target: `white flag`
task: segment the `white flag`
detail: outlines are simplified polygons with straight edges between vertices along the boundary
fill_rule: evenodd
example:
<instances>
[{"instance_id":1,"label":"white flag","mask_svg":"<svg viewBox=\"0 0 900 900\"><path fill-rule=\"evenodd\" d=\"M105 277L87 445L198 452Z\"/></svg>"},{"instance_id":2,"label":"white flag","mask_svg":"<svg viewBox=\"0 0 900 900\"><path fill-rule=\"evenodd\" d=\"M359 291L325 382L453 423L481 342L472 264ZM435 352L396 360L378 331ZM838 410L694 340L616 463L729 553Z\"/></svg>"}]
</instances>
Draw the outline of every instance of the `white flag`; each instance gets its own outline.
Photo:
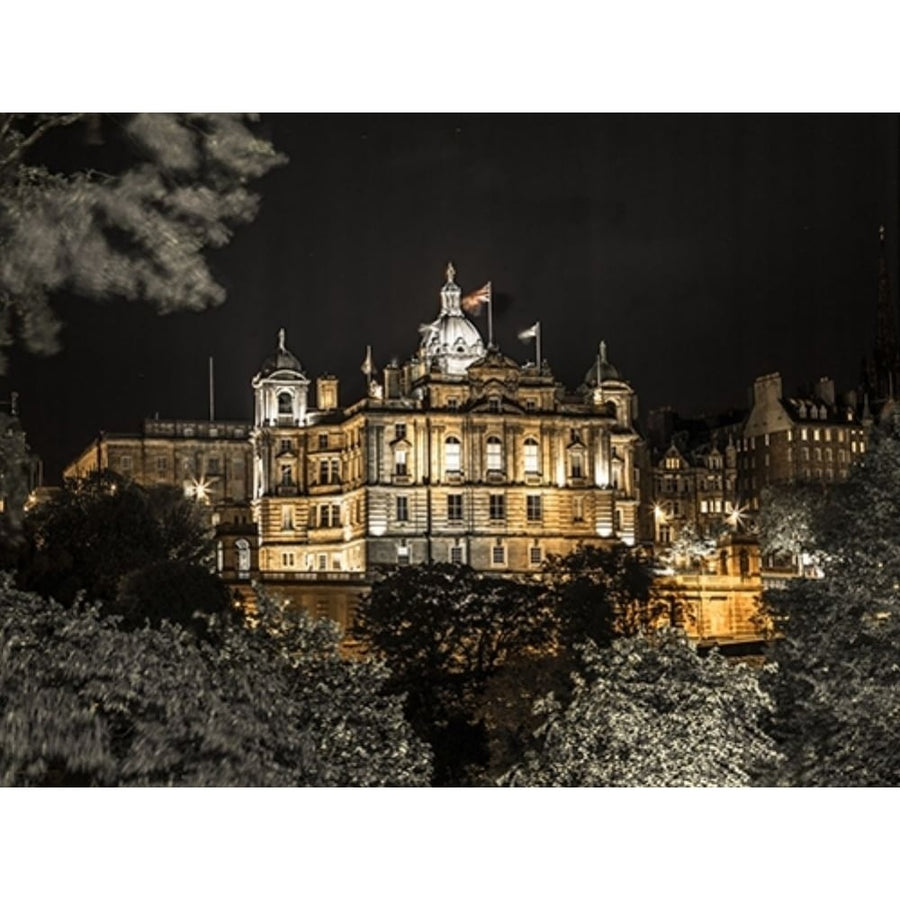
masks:
<instances>
[{"instance_id":1,"label":"white flag","mask_svg":"<svg viewBox=\"0 0 900 900\"><path fill-rule=\"evenodd\" d=\"M536 338L538 336L540 324L536 322L535 324L524 330L518 334L518 339L525 341Z\"/></svg>"},{"instance_id":2,"label":"white flag","mask_svg":"<svg viewBox=\"0 0 900 900\"><path fill-rule=\"evenodd\" d=\"M368 377L371 377L374 370L371 351L371 346L367 346L367 350L365 359L361 367L361 371Z\"/></svg>"}]
</instances>

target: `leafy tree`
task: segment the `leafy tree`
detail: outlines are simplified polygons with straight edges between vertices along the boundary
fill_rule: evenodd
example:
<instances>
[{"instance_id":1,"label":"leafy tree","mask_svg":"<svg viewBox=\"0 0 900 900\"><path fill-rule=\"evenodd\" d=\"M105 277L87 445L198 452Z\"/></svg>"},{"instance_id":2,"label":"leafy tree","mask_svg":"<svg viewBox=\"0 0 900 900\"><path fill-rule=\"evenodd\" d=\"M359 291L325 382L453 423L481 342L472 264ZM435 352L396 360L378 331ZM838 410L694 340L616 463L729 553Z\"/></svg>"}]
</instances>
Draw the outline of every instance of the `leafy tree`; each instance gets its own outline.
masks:
<instances>
[{"instance_id":1,"label":"leafy tree","mask_svg":"<svg viewBox=\"0 0 900 900\"><path fill-rule=\"evenodd\" d=\"M588 639L600 646L608 646L616 637L631 635L655 626L666 609L665 604L651 596L652 574L647 561L622 543L608 548L584 546L563 557L552 556L544 563L543 574L547 592L545 603L553 612L557 625L557 640L560 647L571 648Z\"/></svg>"},{"instance_id":2,"label":"leafy tree","mask_svg":"<svg viewBox=\"0 0 900 900\"><path fill-rule=\"evenodd\" d=\"M0 511L0 554L5 558L21 540L23 512L30 488L33 457L27 444L25 434L17 417L0 412L0 500L2 504Z\"/></svg>"},{"instance_id":3,"label":"leafy tree","mask_svg":"<svg viewBox=\"0 0 900 900\"><path fill-rule=\"evenodd\" d=\"M503 784L533 786L734 786L750 784L759 772L772 765L776 757L772 742L761 727L762 715L771 703L760 688L755 673L746 666L729 664L715 653L702 657L683 635L664 630L651 637L640 636L618 639L602 650L592 643L584 645L581 671L573 673L574 689L569 703L561 703L552 694L537 706L546 719L537 731L538 746L500 780Z\"/></svg>"},{"instance_id":4,"label":"leafy tree","mask_svg":"<svg viewBox=\"0 0 900 900\"><path fill-rule=\"evenodd\" d=\"M897 647L900 643L900 524L896 512L900 505L900 435L896 423L890 422L870 435L868 452L854 465L845 483L832 487L812 521L810 539L821 555L824 578L796 581L786 589L764 593L764 603L777 637L770 654L777 667L767 678L777 704L771 727L786 757L775 779L784 784L852 786L900 784L900 750L895 744L900 725L900 668L897 663Z\"/></svg>"},{"instance_id":5,"label":"leafy tree","mask_svg":"<svg viewBox=\"0 0 900 900\"><path fill-rule=\"evenodd\" d=\"M253 219L258 202L247 185L286 159L250 130L251 116L217 114L150 114L105 116L0 114L0 345L11 345L15 327L26 348L34 352L50 353L56 349L59 324L48 302L55 293L65 291L96 299L119 298L148 301L164 312L181 309L202 309L222 302L225 294L206 264L202 251L228 243L234 227Z\"/></svg>"},{"instance_id":6,"label":"leafy tree","mask_svg":"<svg viewBox=\"0 0 900 900\"><path fill-rule=\"evenodd\" d=\"M430 773L428 753L402 717L400 699L385 692L386 672L378 663L343 660L338 651L338 632L333 623L301 616L290 618L264 596L259 597L260 614L254 627L209 624L220 631L216 642L197 642L176 625L123 631L94 607L79 605L68 609L36 595L14 591L8 583L0 587L0 778L5 785L131 785L258 786L425 785Z\"/></svg>"},{"instance_id":7,"label":"leafy tree","mask_svg":"<svg viewBox=\"0 0 900 900\"><path fill-rule=\"evenodd\" d=\"M27 516L25 529L26 545L19 568L18 583L20 587L53 597L64 604L71 604L80 591L85 591L108 611L115 611L123 577L157 563L174 561L197 566L207 565L212 557L212 533L199 507L191 502L176 488L169 486L143 487L108 470L80 479L67 480L60 492L47 502L38 506ZM133 581L126 605L131 607L137 582Z\"/></svg>"},{"instance_id":8,"label":"leafy tree","mask_svg":"<svg viewBox=\"0 0 900 900\"><path fill-rule=\"evenodd\" d=\"M353 634L378 658L385 661L392 672L391 686L406 695L406 713L417 734L434 747L436 784L458 784L468 782L487 761L487 734L475 714L479 697L491 675L510 660L548 650L552 646L553 620L536 586L479 574L466 565L439 564L400 567L375 582L369 595L360 600Z\"/></svg>"},{"instance_id":9,"label":"leafy tree","mask_svg":"<svg viewBox=\"0 0 900 900\"><path fill-rule=\"evenodd\" d=\"M802 483L773 485L763 489L758 523L761 551L766 556L797 558L803 553L816 554L816 533L828 494L823 485Z\"/></svg>"}]
</instances>

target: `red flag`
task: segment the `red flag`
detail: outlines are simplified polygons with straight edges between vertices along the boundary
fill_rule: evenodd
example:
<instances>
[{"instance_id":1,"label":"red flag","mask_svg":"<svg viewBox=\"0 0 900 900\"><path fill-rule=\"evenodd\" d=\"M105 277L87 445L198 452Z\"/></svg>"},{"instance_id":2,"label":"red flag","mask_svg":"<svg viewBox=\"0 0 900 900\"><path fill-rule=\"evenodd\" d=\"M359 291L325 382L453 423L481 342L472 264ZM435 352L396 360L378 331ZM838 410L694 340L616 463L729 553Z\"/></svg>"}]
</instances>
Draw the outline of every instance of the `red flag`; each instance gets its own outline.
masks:
<instances>
[{"instance_id":1,"label":"red flag","mask_svg":"<svg viewBox=\"0 0 900 900\"><path fill-rule=\"evenodd\" d=\"M491 282L488 282L486 285L474 292L462 298L461 303L462 308L467 312L478 314L483 304L491 303Z\"/></svg>"}]
</instances>

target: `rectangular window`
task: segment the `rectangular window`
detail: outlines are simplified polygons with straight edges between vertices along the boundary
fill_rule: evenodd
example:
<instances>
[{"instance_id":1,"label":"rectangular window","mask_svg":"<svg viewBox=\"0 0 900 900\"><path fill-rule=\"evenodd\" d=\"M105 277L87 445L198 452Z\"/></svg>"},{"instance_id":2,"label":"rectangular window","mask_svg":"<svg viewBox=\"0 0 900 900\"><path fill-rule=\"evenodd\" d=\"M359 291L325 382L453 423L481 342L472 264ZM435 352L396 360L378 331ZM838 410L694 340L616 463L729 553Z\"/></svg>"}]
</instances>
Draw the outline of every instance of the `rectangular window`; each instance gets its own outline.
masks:
<instances>
[{"instance_id":1,"label":"rectangular window","mask_svg":"<svg viewBox=\"0 0 900 900\"><path fill-rule=\"evenodd\" d=\"M284 464L280 466L281 476L281 485L286 486L292 485L293 481L291 464Z\"/></svg>"},{"instance_id":2,"label":"rectangular window","mask_svg":"<svg viewBox=\"0 0 900 900\"><path fill-rule=\"evenodd\" d=\"M491 494L489 497L489 518L494 521L501 521L505 519L505 496L501 494Z\"/></svg>"},{"instance_id":3,"label":"rectangular window","mask_svg":"<svg viewBox=\"0 0 900 900\"><path fill-rule=\"evenodd\" d=\"M293 567L294 565L294 552L283 552L282 555L282 563L284 568Z\"/></svg>"},{"instance_id":4,"label":"rectangular window","mask_svg":"<svg viewBox=\"0 0 900 900\"><path fill-rule=\"evenodd\" d=\"M397 423L394 428L395 440L401 440L406 438L406 423Z\"/></svg>"},{"instance_id":5,"label":"rectangular window","mask_svg":"<svg viewBox=\"0 0 900 900\"><path fill-rule=\"evenodd\" d=\"M579 479L583 477L583 459L581 453L572 455L571 466L572 479Z\"/></svg>"},{"instance_id":6,"label":"rectangular window","mask_svg":"<svg viewBox=\"0 0 900 900\"><path fill-rule=\"evenodd\" d=\"M492 547L492 565L505 565L506 559L505 547L502 545L496 545Z\"/></svg>"},{"instance_id":7,"label":"rectangular window","mask_svg":"<svg viewBox=\"0 0 900 900\"><path fill-rule=\"evenodd\" d=\"M447 408L456 410L458 406L458 398L452 397L447 399Z\"/></svg>"},{"instance_id":8,"label":"rectangular window","mask_svg":"<svg viewBox=\"0 0 900 900\"><path fill-rule=\"evenodd\" d=\"M207 475L220 475L221 463L219 456L210 456L207 461Z\"/></svg>"},{"instance_id":9,"label":"rectangular window","mask_svg":"<svg viewBox=\"0 0 900 900\"><path fill-rule=\"evenodd\" d=\"M808 438L808 429L804 427L805 428L801 428L801 440L806 441Z\"/></svg>"},{"instance_id":10,"label":"rectangular window","mask_svg":"<svg viewBox=\"0 0 900 900\"><path fill-rule=\"evenodd\" d=\"M525 401L525 406L527 411L534 411L537 407L536 401L532 398L530 398Z\"/></svg>"},{"instance_id":11,"label":"rectangular window","mask_svg":"<svg viewBox=\"0 0 900 900\"><path fill-rule=\"evenodd\" d=\"M487 439L486 463L488 472L500 472L503 466L502 455L502 444L499 438L493 437Z\"/></svg>"},{"instance_id":12,"label":"rectangular window","mask_svg":"<svg viewBox=\"0 0 900 900\"><path fill-rule=\"evenodd\" d=\"M317 558L318 568L320 570L327 570L327 555L323 553L319 553Z\"/></svg>"},{"instance_id":13,"label":"rectangular window","mask_svg":"<svg viewBox=\"0 0 900 900\"><path fill-rule=\"evenodd\" d=\"M289 506L284 506L282 509L282 530L287 531L293 530L294 528L293 507Z\"/></svg>"},{"instance_id":14,"label":"rectangular window","mask_svg":"<svg viewBox=\"0 0 900 900\"><path fill-rule=\"evenodd\" d=\"M319 507L319 526L323 528L331 527L331 509L330 505L323 505Z\"/></svg>"},{"instance_id":15,"label":"rectangular window","mask_svg":"<svg viewBox=\"0 0 900 900\"><path fill-rule=\"evenodd\" d=\"M404 496L398 496L396 499L396 517L399 522L407 522L409 519L409 510L408 497Z\"/></svg>"},{"instance_id":16,"label":"rectangular window","mask_svg":"<svg viewBox=\"0 0 900 900\"><path fill-rule=\"evenodd\" d=\"M529 522L540 522L542 517L542 500L541 495L526 495L526 517Z\"/></svg>"},{"instance_id":17,"label":"rectangular window","mask_svg":"<svg viewBox=\"0 0 900 900\"><path fill-rule=\"evenodd\" d=\"M500 398L496 397L489 397L489 411L493 413L497 413L501 412L501 403Z\"/></svg>"},{"instance_id":18,"label":"rectangular window","mask_svg":"<svg viewBox=\"0 0 900 900\"><path fill-rule=\"evenodd\" d=\"M410 551L408 546L404 543L397 547L397 565L407 565L410 560Z\"/></svg>"},{"instance_id":19,"label":"rectangular window","mask_svg":"<svg viewBox=\"0 0 900 900\"><path fill-rule=\"evenodd\" d=\"M122 455L120 458L120 466L123 472L131 472L132 468L132 457L129 455Z\"/></svg>"},{"instance_id":20,"label":"rectangular window","mask_svg":"<svg viewBox=\"0 0 900 900\"><path fill-rule=\"evenodd\" d=\"M700 500L700 512L704 514L708 512L708 500Z\"/></svg>"},{"instance_id":21,"label":"rectangular window","mask_svg":"<svg viewBox=\"0 0 900 900\"><path fill-rule=\"evenodd\" d=\"M338 571L342 569L341 557L340 554L333 554L332 559L332 569Z\"/></svg>"},{"instance_id":22,"label":"rectangular window","mask_svg":"<svg viewBox=\"0 0 900 900\"><path fill-rule=\"evenodd\" d=\"M395 474L401 476L407 476L407 450L400 449L396 450L394 455L395 463Z\"/></svg>"},{"instance_id":23,"label":"rectangular window","mask_svg":"<svg viewBox=\"0 0 900 900\"><path fill-rule=\"evenodd\" d=\"M288 452L292 451L293 447L293 443L291 439L281 439L280 444L280 453Z\"/></svg>"},{"instance_id":24,"label":"rectangular window","mask_svg":"<svg viewBox=\"0 0 900 900\"><path fill-rule=\"evenodd\" d=\"M341 522L341 510L339 504L332 504L331 509L331 523L332 527L336 527L340 526Z\"/></svg>"},{"instance_id":25,"label":"rectangular window","mask_svg":"<svg viewBox=\"0 0 900 900\"><path fill-rule=\"evenodd\" d=\"M542 552L540 546L532 546L529 550L530 565L540 565L542 561Z\"/></svg>"},{"instance_id":26,"label":"rectangular window","mask_svg":"<svg viewBox=\"0 0 900 900\"><path fill-rule=\"evenodd\" d=\"M156 462L156 466L158 474L163 474L167 472L168 466L168 461L166 457L158 457Z\"/></svg>"},{"instance_id":27,"label":"rectangular window","mask_svg":"<svg viewBox=\"0 0 900 900\"><path fill-rule=\"evenodd\" d=\"M340 483L340 461L337 459L332 459L330 465L330 482L336 484Z\"/></svg>"},{"instance_id":28,"label":"rectangular window","mask_svg":"<svg viewBox=\"0 0 900 900\"><path fill-rule=\"evenodd\" d=\"M447 514L448 520L453 522L462 521L463 517L463 499L462 494L449 494L447 497Z\"/></svg>"},{"instance_id":29,"label":"rectangular window","mask_svg":"<svg viewBox=\"0 0 900 900\"><path fill-rule=\"evenodd\" d=\"M767 432L764 436L764 444L767 448L770 444L770 436Z\"/></svg>"},{"instance_id":30,"label":"rectangular window","mask_svg":"<svg viewBox=\"0 0 900 900\"><path fill-rule=\"evenodd\" d=\"M320 433L318 436L318 449L328 449L328 437L327 433Z\"/></svg>"},{"instance_id":31,"label":"rectangular window","mask_svg":"<svg viewBox=\"0 0 900 900\"><path fill-rule=\"evenodd\" d=\"M537 441L532 438L527 438L524 444L524 466L525 472L533 474L539 472L539 456L538 458L539 447Z\"/></svg>"},{"instance_id":32,"label":"rectangular window","mask_svg":"<svg viewBox=\"0 0 900 900\"><path fill-rule=\"evenodd\" d=\"M463 564L463 548L460 546L450 546L449 561L454 564Z\"/></svg>"},{"instance_id":33,"label":"rectangular window","mask_svg":"<svg viewBox=\"0 0 900 900\"><path fill-rule=\"evenodd\" d=\"M330 469L328 460L320 460L319 465L319 484L329 484L329 475Z\"/></svg>"}]
</instances>

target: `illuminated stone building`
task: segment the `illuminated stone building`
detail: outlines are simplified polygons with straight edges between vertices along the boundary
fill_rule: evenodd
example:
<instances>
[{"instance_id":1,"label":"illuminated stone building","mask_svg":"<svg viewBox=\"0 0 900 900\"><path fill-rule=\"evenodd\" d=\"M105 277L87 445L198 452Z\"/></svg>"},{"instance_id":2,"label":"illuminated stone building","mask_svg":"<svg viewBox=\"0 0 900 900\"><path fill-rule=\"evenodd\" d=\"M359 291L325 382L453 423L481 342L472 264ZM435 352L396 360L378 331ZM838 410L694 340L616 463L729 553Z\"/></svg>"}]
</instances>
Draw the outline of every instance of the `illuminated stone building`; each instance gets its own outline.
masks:
<instances>
[{"instance_id":1,"label":"illuminated stone building","mask_svg":"<svg viewBox=\"0 0 900 900\"><path fill-rule=\"evenodd\" d=\"M252 511L259 533L259 569L263 582L273 582L308 608L346 622L348 601L382 567L433 561L466 563L477 569L501 573L537 571L547 554L565 554L580 544L638 540L640 495L635 392L609 361L603 344L581 387L572 393L554 379L547 362L519 364L485 342L461 307L461 292L449 267L438 317L423 329L416 355L404 365L390 364L376 383L369 362L363 367L370 379L367 396L346 407L340 406L337 379L326 375L311 381L280 333L277 350L254 378L253 476Z\"/></svg>"}]
</instances>

